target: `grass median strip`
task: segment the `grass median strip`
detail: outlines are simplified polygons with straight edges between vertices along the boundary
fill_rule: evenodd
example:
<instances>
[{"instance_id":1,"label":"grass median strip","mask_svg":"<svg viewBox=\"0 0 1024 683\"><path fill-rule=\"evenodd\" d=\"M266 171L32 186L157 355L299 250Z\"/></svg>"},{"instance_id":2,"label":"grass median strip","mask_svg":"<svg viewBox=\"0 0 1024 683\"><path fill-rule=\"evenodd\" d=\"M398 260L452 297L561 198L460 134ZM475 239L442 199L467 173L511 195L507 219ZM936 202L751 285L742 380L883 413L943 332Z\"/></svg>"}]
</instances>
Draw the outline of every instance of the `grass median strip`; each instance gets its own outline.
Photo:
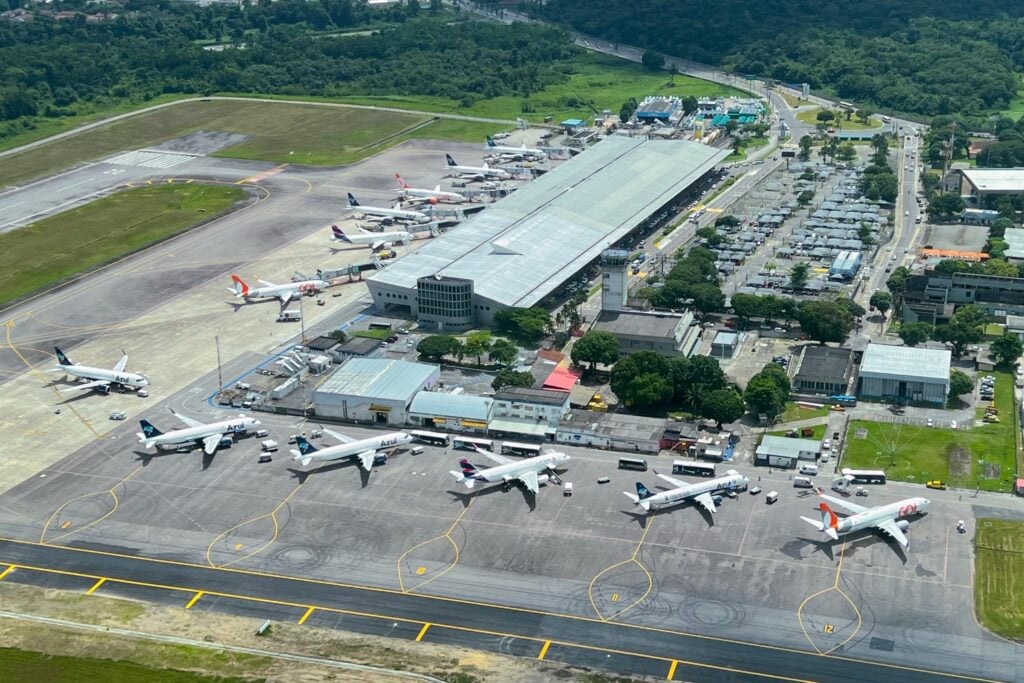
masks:
<instances>
[{"instance_id":1,"label":"grass median strip","mask_svg":"<svg viewBox=\"0 0 1024 683\"><path fill-rule=\"evenodd\" d=\"M0 235L0 305L54 284L89 269L109 262L222 214L248 195L242 188L199 184L165 184L129 189Z\"/></svg>"},{"instance_id":2,"label":"grass median strip","mask_svg":"<svg viewBox=\"0 0 1024 683\"><path fill-rule=\"evenodd\" d=\"M976 566L975 595L976 609L979 620L984 626L1002 636L1019 640L1024 638L1024 523L1016 521L978 518L975 533Z\"/></svg>"}]
</instances>

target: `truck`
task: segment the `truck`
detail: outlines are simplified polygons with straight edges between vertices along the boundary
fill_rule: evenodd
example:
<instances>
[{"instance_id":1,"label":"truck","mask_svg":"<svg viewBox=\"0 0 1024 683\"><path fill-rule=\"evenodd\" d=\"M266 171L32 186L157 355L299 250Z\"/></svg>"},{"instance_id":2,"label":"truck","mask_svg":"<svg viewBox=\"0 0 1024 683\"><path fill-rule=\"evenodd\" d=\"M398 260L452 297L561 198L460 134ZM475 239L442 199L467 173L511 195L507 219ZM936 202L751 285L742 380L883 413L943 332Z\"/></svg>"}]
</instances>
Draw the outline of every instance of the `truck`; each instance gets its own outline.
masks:
<instances>
[{"instance_id":1,"label":"truck","mask_svg":"<svg viewBox=\"0 0 1024 683\"><path fill-rule=\"evenodd\" d=\"M279 322L295 322L301 320L301 312L297 310L284 310L279 313L277 320Z\"/></svg>"},{"instance_id":2,"label":"truck","mask_svg":"<svg viewBox=\"0 0 1024 683\"><path fill-rule=\"evenodd\" d=\"M276 441L268 439L261 442L261 450L265 452L276 452L278 449L278 445Z\"/></svg>"}]
</instances>

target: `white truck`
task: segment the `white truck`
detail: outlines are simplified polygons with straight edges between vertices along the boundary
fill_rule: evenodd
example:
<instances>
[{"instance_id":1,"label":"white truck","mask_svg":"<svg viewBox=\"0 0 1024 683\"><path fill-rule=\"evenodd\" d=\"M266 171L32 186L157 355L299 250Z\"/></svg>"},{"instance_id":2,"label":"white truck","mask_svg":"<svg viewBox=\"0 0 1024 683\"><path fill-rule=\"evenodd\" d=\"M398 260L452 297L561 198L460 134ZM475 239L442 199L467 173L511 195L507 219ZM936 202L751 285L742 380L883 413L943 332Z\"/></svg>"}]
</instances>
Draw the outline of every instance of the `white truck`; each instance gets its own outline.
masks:
<instances>
[{"instance_id":1,"label":"white truck","mask_svg":"<svg viewBox=\"0 0 1024 683\"><path fill-rule=\"evenodd\" d=\"M297 310L284 310L279 313L277 320L279 322L295 322L301 320L301 312Z\"/></svg>"},{"instance_id":2,"label":"white truck","mask_svg":"<svg viewBox=\"0 0 1024 683\"><path fill-rule=\"evenodd\" d=\"M265 452L276 452L278 449L278 445L276 441L268 439L261 442L261 450Z\"/></svg>"}]
</instances>

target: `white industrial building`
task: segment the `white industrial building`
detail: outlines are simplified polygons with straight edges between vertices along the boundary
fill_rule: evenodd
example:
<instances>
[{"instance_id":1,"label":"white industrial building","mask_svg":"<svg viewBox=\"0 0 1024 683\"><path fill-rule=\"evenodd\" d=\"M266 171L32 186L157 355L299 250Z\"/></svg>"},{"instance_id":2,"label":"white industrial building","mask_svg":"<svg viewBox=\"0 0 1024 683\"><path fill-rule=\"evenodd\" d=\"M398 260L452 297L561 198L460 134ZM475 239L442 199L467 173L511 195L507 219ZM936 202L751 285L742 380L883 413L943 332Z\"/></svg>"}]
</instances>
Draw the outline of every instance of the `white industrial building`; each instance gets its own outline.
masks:
<instances>
[{"instance_id":1,"label":"white industrial building","mask_svg":"<svg viewBox=\"0 0 1024 683\"><path fill-rule=\"evenodd\" d=\"M815 440L765 435L755 454L755 463L772 467L789 468L795 468L801 461L813 463L819 456L822 442Z\"/></svg>"},{"instance_id":2,"label":"white industrial building","mask_svg":"<svg viewBox=\"0 0 1024 683\"><path fill-rule=\"evenodd\" d=\"M667 423L665 419L644 417L617 413L609 413L581 410L571 410L559 425L556 435L556 442L580 446L658 454L663 447Z\"/></svg>"},{"instance_id":3,"label":"white industrial building","mask_svg":"<svg viewBox=\"0 0 1024 683\"><path fill-rule=\"evenodd\" d=\"M352 358L345 362L312 393L312 401L316 415L336 418L348 421L394 425L405 425L408 420L408 408L419 391L433 387L439 382L440 366L399 360Z\"/></svg>"},{"instance_id":4,"label":"white industrial building","mask_svg":"<svg viewBox=\"0 0 1024 683\"><path fill-rule=\"evenodd\" d=\"M408 411L410 423L428 430L437 429L456 431L470 431L483 432L487 430L494 402L490 397L430 391L421 391L413 398Z\"/></svg>"},{"instance_id":5,"label":"white industrial building","mask_svg":"<svg viewBox=\"0 0 1024 683\"><path fill-rule=\"evenodd\" d=\"M494 408L490 424L490 431L496 434L509 434L524 435L552 441L561 419L570 412L570 392L518 387L506 387L499 390L494 396Z\"/></svg>"},{"instance_id":6,"label":"white industrial building","mask_svg":"<svg viewBox=\"0 0 1024 683\"><path fill-rule=\"evenodd\" d=\"M373 275L367 283L377 308L402 307L417 317L423 328L457 333L492 322L495 313L510 308L535 306L597 260L602 251L614 245L672 203L727 155L727 151L692 142L612 136L535 180L494 205Z\"/></svg>"},{"instance_id":7,"label":"white industrial building","mask_svg":"<svg viewBox=\"0 0 1024 683\"><path fill-rule=\"evenodd\" d=\"M924 402L944 404L949 392L951 350L875 344L871 343L865 350L860 364L858 397L907 402Z\"/></svg>"}]
</instances>

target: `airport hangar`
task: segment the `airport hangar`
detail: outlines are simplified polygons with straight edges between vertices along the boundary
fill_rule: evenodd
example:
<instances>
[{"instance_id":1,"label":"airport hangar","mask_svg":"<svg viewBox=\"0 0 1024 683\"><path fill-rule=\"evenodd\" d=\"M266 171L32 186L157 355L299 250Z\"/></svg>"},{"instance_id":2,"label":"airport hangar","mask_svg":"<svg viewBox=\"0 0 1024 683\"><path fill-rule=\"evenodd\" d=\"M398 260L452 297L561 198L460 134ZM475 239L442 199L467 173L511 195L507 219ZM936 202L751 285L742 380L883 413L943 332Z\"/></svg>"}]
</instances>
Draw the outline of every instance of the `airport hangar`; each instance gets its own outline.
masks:
<instances>
[{"instance_id":1,"label":"airport hangar","mask_svg":"<svg viewBox=\"0 0 1024 683\"><path fill-rule=\"evenodd\" d=\"M602 251L657 221L660 212L675 203L729 153L695 142L611 136L423 247L383 269L368 280L369 291L379 311L398 306L412 312L424 328L455 333L493 324L493 316L502 309L535 307L598 259Z\"/></svg>"}]
</instances>

